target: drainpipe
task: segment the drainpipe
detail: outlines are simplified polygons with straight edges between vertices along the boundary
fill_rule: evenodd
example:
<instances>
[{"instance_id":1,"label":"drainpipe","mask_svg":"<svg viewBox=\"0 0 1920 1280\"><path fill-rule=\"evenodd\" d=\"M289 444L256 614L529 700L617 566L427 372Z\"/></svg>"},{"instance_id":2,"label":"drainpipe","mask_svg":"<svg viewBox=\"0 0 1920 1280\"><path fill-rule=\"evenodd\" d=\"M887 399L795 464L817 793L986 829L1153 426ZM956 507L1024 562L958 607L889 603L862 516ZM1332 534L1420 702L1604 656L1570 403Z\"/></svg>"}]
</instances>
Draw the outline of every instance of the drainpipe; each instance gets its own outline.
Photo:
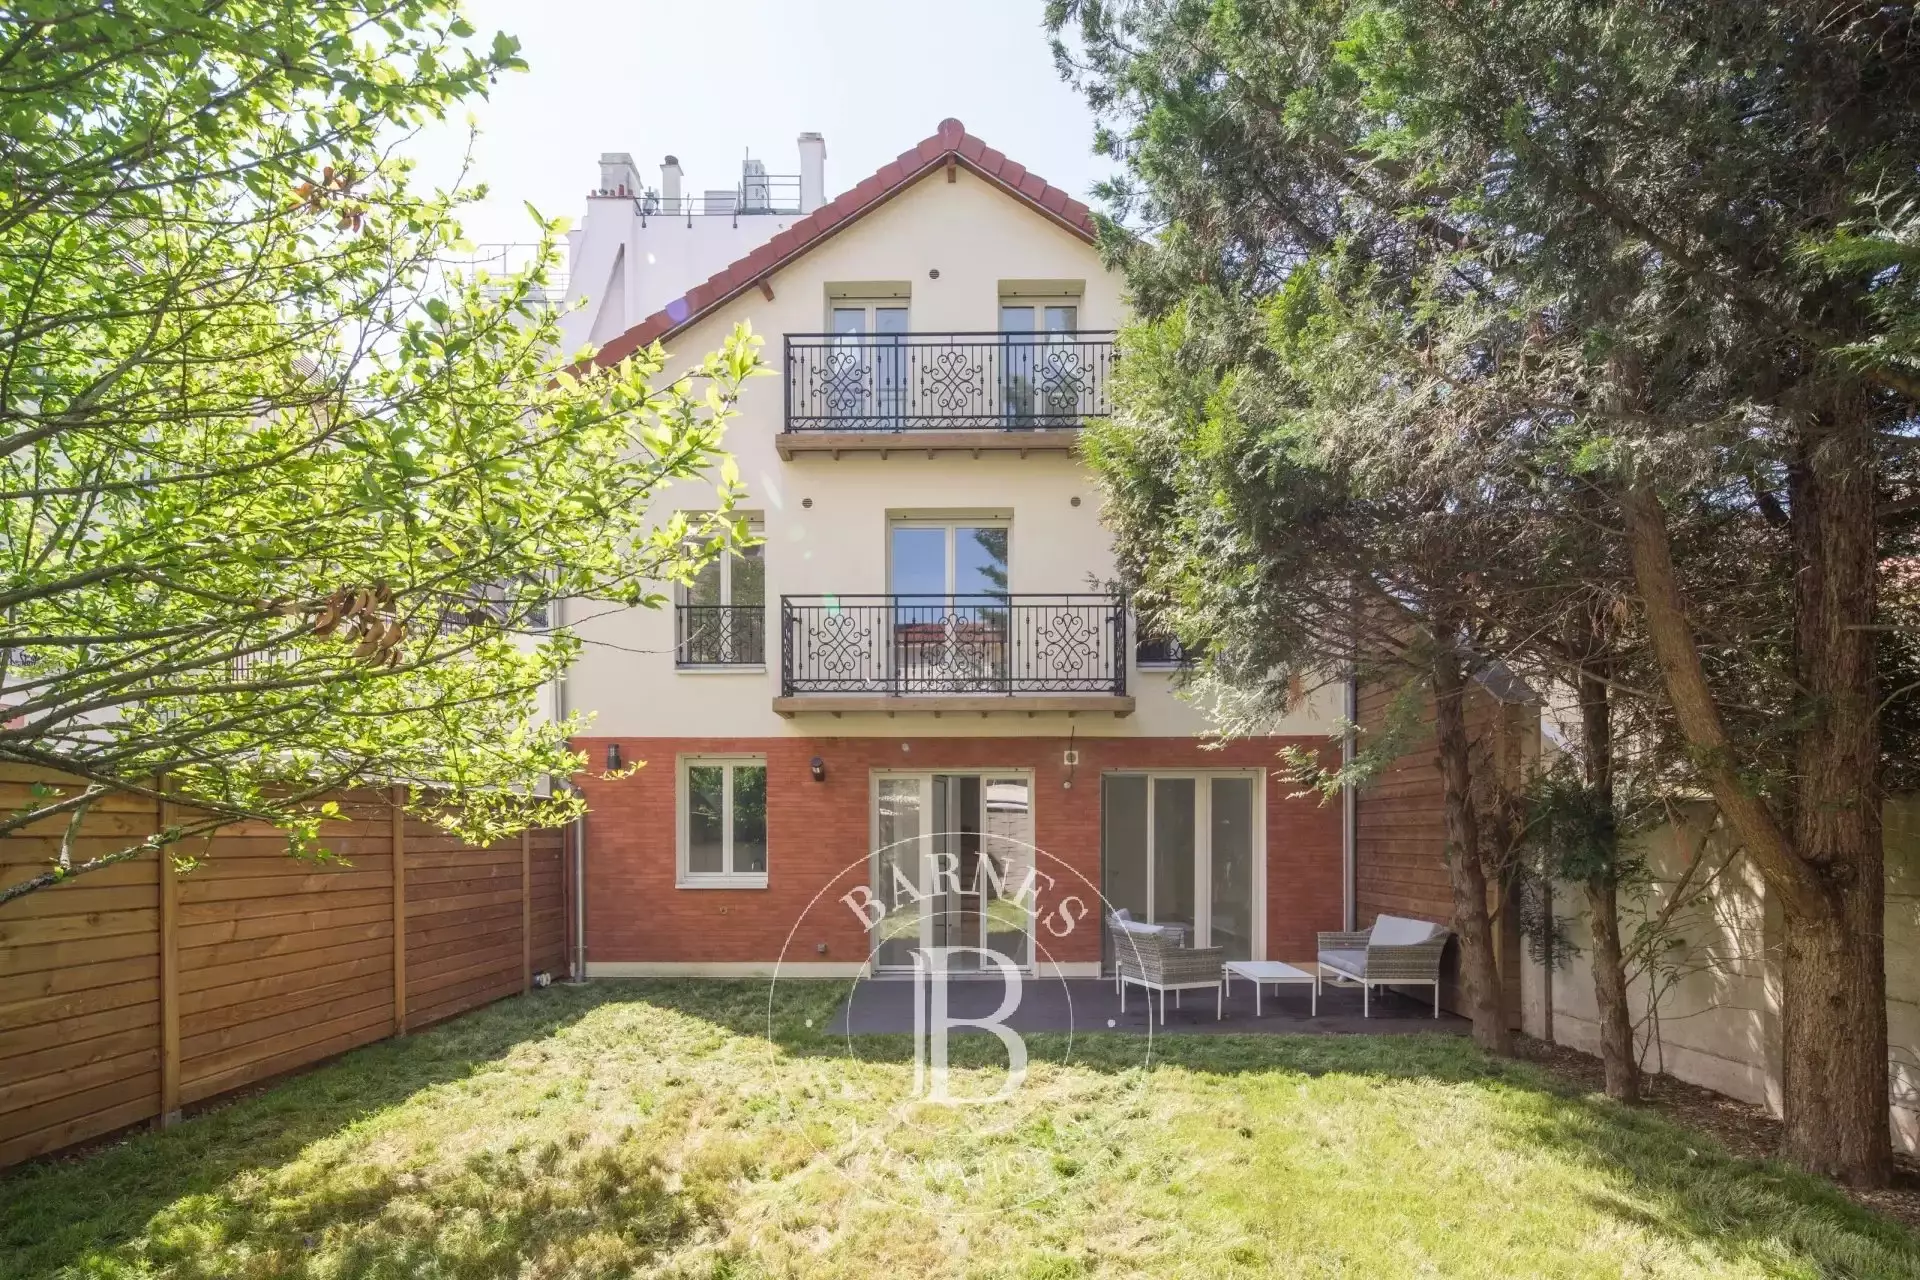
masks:
<instances>
[{"instance_id":1,"label":"drainpipe","mask_svg":"<svg viewBox=\"0 0 1920 1280\"><path fill-rule=\"evenodd\" d=\"M584 909L584 869L585 820L583 815L566 828L571 848L563 850L563 856L571 858L570 877L573 901L567 906L573 921L571 954L568 965L569 983L585 982ZM556 722L564 722L569 714L567 673L563 670L555 676L554 701ZM550 604L553 628L558 629L565 626L565 599L557 598ZM569 779L554 783L576 792L580 789Z\"/></svg>"},{"instance_id":2,"label":"drainpipe","mask_svg":"<svg viewBox=\"0 0 1920 1280\"><path fill-rule=\"evenodd\" d=\"M571 858L571 885L573 902L568 906L573 922L571 955L569 959L569 983L585 982L584 907L584 875L585 819L583 814L565 829L570 837L571 850L563 850L563 856ZM556 675L553 696L556 722L564 722L570 714L567 673L563 670ZM552 627L557 630L565 626L565 600L557 597L550 605ZM578 793L579 788L569 779L553 783Z\"/></svg>"},{"instance_id":3,"label":"drainpipe","mask_svg":"<svg viewBox=\"0 0 1920 1280\"><path fill-rule=\"evenodd\" d=\"M1357 892L1357 792L1350 780L1343 786L1341 799L1342 811L1342 845L1343 929L1349 931L1356 930ZM1347 724L1342 743L1342 765L1351 765L1356 755L1356 726L1358 710L1357 675L1350 673L1345 683L1344 696L1344 714Z\"/></svg>"},{"instance_id":4,"label":"drainpipe","mask_svg":"<svg viewBox=\"0 0 1920 1280\"><path fill-rule=\"evenodd\" d=\"M575 898L574 905L575 924L574 935L575 952L572 981L577 984L586 982L585 905L585 851L587 820L584 814L573 823L574 875Z\"/></svg>"}]
</instances>

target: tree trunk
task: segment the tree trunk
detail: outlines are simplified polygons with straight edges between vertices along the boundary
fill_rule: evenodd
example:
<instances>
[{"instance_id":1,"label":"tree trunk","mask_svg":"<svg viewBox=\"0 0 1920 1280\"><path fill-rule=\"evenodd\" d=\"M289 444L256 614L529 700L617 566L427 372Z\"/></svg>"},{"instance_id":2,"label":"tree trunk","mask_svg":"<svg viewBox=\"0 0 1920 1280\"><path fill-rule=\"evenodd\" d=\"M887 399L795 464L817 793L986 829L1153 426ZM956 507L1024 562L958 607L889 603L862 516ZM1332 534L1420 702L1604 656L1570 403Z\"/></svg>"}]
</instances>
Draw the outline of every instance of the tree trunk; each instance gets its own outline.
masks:
<instances>
[{"instance_id":1,"label":"tree trunk","mask_svg":"<svg viewBox=\"0 0 1920 1280\"><path fill-rule=\"evenodd\" d=\"M1697 766L1723 816L1780 901L1784 926L1782 1042L1784 1157L1805 1168L1860 1186L1883 1186L1891 1175L1884 989L1884 874L1877 792L1878 747L1872 651L1875 579L1871 478L1864 430L1838 433L1804 452L1793 474L1797 666L1810 719L1798 732L1792 835L1742 773L1708 683L1679 589L1663 508L1648 484L1635 483L1622 495L1635 576L1675 721L1696 754Z\"/></svg>"},{"instance_id":2,"label":"tree trunk","mask_svg":"<svg viewBox=\"0 0 1920 1280\"><path fill-rule=\"evenodd\" d=\"M1789 475L1795 574L1795 647L1798 679L1806 707L1795 746L1792 844L1818 886L1817 910L1786 912L1783 969L1783 1083L1786 1154L1801 1166L1858 1185L1883 1185L1891 1175L1884 953L1884 862L1878 777L1880 749L1875 637L1877 556L1871 435L1865 406L1842 401L1811 421Z\"/></svg>"},{"instance_id":3,"label":"tree trunk","mask_svg":"<svg viewBox=\"0 0 1920 1280\"><path fill-rule=\"evenodd\" d=\"M1618 837L1614 822L1614 745L1611 724L1611 663L1608 658L1607 625L1596 602L1585 620L1584 657L1578 671L1578 693L1581 711L1583 780L1593 799L1596 817L1605 824L1606 864L1589 873L1585 883L1593 951L1591 965L1599 1022L1600 1047L1607 1096L1626 1103L1640 1100L1640 1084L1619 929L1618 892Z\"/></svg>"},{"instance_id":4,"label":"tree trunk","mask_svg":"<svg viewBox=\"0 0 1920 1280\"><path fill-rule=\"evenodd\" d=\"M1588 902L1592 940L1591 966L1599 1018L1600 1045L1606 1092L1610 1098L1629 1103L1640 1101L1640 1074L1635 1050L1619 931L1616 878L1611 875L1591 877L1584 885Z\"/></svg>"},{"instance_id":5,"label":"tree trunk","mask_svg":"<svg viewBox=\"0 0 1920 1280\"><path fill-rule=\"evenodd\" d=\"M1474 1040L1484 1050L1501 1056L1511 1053L1511 1037L1504 1010L1487 901L1487 884L1481 860L1478 826L1471 790L1470 748L1465 719L1465 682L1457 655L1450 650L1436 653L1432 665L1438 762L1443 781L1447 863L1454 904L1454 927L1459 946L1460 972Z\"/></svg>"}]
</instances>

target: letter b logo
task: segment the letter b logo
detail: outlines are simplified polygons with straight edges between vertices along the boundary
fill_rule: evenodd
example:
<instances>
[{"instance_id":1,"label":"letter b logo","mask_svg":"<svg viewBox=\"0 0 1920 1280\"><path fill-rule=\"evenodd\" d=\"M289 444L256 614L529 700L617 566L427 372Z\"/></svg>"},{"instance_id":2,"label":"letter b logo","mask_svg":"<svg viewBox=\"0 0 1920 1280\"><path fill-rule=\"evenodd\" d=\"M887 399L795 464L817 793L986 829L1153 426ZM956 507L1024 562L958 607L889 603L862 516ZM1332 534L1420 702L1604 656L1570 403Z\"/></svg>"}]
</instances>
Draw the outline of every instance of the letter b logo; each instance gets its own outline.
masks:
<instances>
[{"instance_id":1,"label":"letter b logo","mask_svg":"<svg viewBox=\"0 0 1920 1280\"><path fill-rule=\"evenodd\" d=\"M969 946L923 948L915 952L914 1007L915 1095L943 1105L962 1105L1008 1100L1026 1079L1027 1055L1023 1040L1004 1022L1020 1004L1023 975L1013 961L998 951ZM997 1094L955 1098L949 1088L948 1032L952 1027L970 1027L991 1032L1005 1046L1008 1056L1007 1073ZM1004 982L1000 1006L984 1019L960 1018L949 1015L949 982L952 956L969 953L992 965Z\"/></svg>"}]
</instances>

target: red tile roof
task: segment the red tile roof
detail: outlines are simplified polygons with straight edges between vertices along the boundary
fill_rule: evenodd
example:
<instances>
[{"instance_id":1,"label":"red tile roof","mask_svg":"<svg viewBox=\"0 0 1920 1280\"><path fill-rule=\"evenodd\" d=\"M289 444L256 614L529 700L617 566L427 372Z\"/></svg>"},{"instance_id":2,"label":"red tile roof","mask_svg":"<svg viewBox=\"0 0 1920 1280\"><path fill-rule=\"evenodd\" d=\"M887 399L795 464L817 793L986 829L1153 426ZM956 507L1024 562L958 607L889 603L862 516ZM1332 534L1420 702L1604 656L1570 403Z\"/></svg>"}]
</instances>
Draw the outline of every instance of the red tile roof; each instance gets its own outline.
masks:
<instances>
[{"instance_id":1,"label":"red tile roof","mask_svg":"<svg viewBox=\"0 0 1920 1280\"><path fill-rule=\"evenodd\" d=\"M604 345L595 356L594 364L609 365L655 342L679 332L849 226L936 169L952 164L970 171L1035 209L1049 220L1092 244L1096 229L1088 207L966 132L959 119L943 119L936 133L746 255Z\"/></svg>"}]
</instances>

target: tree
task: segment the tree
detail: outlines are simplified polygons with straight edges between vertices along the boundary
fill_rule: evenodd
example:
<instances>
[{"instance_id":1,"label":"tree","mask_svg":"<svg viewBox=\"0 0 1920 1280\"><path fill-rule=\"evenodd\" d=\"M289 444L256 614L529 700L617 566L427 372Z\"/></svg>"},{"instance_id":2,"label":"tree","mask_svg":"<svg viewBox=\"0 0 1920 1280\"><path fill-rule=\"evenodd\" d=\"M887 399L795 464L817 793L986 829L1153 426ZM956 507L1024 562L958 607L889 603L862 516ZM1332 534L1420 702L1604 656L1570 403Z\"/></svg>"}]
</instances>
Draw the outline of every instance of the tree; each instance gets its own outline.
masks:
<instances>
[{"instance_id":1,"label":"tree","mask_svg":"<svg viewBox=\"0 0 1920 1280\"><path fill-rule=\"evenodd\" d=\"M1504 875L1495 831L1479 792L1467 708L1470 684L1492 661L1484 645L1494 602L1480 575L1515 535L1501 503L1411 474L1374 468L1329 413L1371 382L1396 386L1392 371L1346 358L1339 287L1301 271L1277 297L1246 308L1217 297L1193 297L1123 334L1112 423L1088 427L1085 453L1102 486L1121 571L1147 627L1203 654L1196 689L1229 734L1262 733L1309 681L1320 682L1351 651L1358 677L1398 688L1402 707L1432 700L1445 803L1446 851L1465 998L1478 1044L1499 1054L1510 1048L1489 911L1489 886ZM1403 736L1390 731L1375 739L1353 764L1328 773L1306 754L1292 760L1303 779L1334 790L1398 755Z\"/></svg>"},{"instance_id":2,"label":"tree","mask_svg":"<svg viewBox=\"0 0 1920 1280\"><path fill-rule=\"evenodd\" d=\"M542 783L580 766L566 742L578 724L539 717L536 697L570 662L578 643L546 616L552 599L654 604L740 532L727 512L737 488L719 447L736 386L757 367L756 340L743 334L665 386L658 348L603 371L565 367L545 286L554 261L551 223L529 271L505 278L459 272L458 196L415 194L394 141L521 64L507 36L475 54L456 4L432 0L242 0L226 4L11 5L0 29L0 435L0 761L59 773L25 810L0 816L0 834L60 821L73 833L95 799L113 791L165 797L191 815L154 839L84 863L66 859L0 891L0 902L247 817L279 822L306 852L331 793L362 784L412 783L419 808L475 841L570 818L579 801ZM716 472L713 514L657 518L647 507L662 485Z\"/></svg>"},{"instance_id":3,"label":"tree","mask_svg":"<svg viewBox=\"0 0 1920 1280\"><path fill-rule=\"evenodd\" d=\"M1498 344L1508 418L1591 480L1628 548L1638 616L1661 674L1660 704L1689 748L1691 765L1783 907L1785 1154L1806 1167L1865 1185L1889 1176L1875 583L1893 477L1919 400L1908 221L1920 152L1919 42L1911 9L1863 4L1511 3L1489 8L1436 0L1346 3L1062 0L1050 13L1058 30L1074 25L1078 49L1060 52L1121 129L1102 136L1145 189L1122 183L1111 194L1205 251L1150 254L1135 288L1149 306L1202 283L1258 294L1383 218L1407 232L1373 260L1396 279L1446 274L1457 286L1427 295L1429 326L1463 333L1494 308L1524 335Z\"/></svg>"}]
</instances>

